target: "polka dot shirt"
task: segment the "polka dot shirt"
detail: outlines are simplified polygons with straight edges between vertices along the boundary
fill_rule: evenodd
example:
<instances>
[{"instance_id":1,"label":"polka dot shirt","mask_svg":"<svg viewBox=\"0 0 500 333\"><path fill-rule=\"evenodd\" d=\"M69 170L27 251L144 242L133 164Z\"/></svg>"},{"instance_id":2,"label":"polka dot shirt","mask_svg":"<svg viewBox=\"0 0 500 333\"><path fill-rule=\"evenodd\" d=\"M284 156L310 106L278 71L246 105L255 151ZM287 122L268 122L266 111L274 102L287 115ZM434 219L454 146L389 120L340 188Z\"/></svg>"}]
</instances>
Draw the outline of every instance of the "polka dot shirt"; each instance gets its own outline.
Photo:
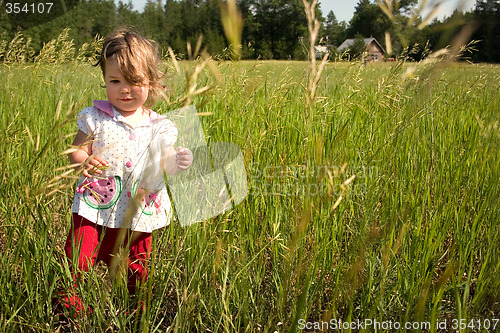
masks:
<instances>
[{"instance_id":1,"label":"polka dot shirt","mask_svg":"<svg viewBox=\"0 0 500 333\"><path fill-rule=\"evenodd\" d=\"M109 162L109 167L102 174L89 179L82 176L78 184L73 204L72 211L97 224L113 228L130 228L136 231L148 232L168 225L172 217L172 206L166 190L158 153L161 149L176 142L177 138L177 129L171 121L151 110L150 118L134 126L128 123L126 119L107 101L94 101L94 106L83 109L80 113L77 121L78 129L92 137L92 154L97 155Z\"/></svg>"}]
</instances>

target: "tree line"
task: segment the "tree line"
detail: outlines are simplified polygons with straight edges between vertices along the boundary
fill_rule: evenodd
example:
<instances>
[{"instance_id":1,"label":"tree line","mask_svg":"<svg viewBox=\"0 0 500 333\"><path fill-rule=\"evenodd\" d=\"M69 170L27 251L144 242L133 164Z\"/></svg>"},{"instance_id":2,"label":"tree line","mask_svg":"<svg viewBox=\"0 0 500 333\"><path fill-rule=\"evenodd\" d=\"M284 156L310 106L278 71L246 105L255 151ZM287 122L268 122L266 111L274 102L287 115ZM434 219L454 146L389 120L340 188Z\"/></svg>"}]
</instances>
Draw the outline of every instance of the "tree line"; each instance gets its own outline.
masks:
<instances>
[{"instance_id":1,"label":"tree line","mask_svg":"<svg viewBox=\"0 0 500 333\"><path fill-rule=\"evenodd\" d=\"M0 33L2 41L12 39L20 31L29 40L34 53L40 50L45 43L56 38L64 28L70 28L69 35L77 48L85 43L89 43L98 35L104 36L118 25L128 25L136 27L145 34L158 42L163 51L170 47L181 57L188 57L187 42L194 46L202 35L202 46L211 54L224 58L228 56L228 42L224 35L221 20L221 0L165 0L149 1L141 12L134 8L132 4L110 0L70 0L71 7L65 14L37 25L36 17L30 20L30 26L20 27L17 22L6 14L5 5L8 1L3 2L0 17ZM378 3L368 0L359 0L352 18L349 22L338 22L334 12L329 12L324 18L319 5L316 9L316 16L321 23L319 43L329 46L333 52L347 38L375 37L382 45L386 45L386 37L390 35L391 47L389 57L396 57L406 50L414 50L410 55L417 60L425 56L426 52L450 45L455 35L465 28L470 30L469 39L476 40L475 51L469 56L472 61L500 62L500 49L494 43L500 39L500 0L477 0L474 9L468 12L455 11L450 17L425 23L420 16L414 13L418 0L398 0L390 10L382 6L385 2ZM239 0L237 3L244 21L241 55L243 59L291 59L300 60L308 58L308 36L307 23L302 0Z\"/></svg>"}]
</instances>

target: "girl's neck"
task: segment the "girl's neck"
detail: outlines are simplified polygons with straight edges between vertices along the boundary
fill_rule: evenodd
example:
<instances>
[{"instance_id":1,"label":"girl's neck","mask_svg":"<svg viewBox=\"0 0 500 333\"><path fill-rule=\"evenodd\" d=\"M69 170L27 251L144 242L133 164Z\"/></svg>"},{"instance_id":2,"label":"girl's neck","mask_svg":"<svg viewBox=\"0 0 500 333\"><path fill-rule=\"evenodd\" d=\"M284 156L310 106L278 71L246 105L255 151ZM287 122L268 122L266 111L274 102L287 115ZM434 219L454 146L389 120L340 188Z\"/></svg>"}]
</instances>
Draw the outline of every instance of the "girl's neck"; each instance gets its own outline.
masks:
<instances>
[{"instance_id":1,"label":"girl's neck","mask_svg":"<svg viewBox=\"0 0 500 333\"><path fill-rule=\"evenodd\" d=\"M141 107L134 111L124 111L119 109L115 107L118 112L124 117L126 118L127 122L128 122L133 126L135 126L140 123L147 119L149 119L149 111L147 110L142 106Z\"/></svg>"}]
</instances>

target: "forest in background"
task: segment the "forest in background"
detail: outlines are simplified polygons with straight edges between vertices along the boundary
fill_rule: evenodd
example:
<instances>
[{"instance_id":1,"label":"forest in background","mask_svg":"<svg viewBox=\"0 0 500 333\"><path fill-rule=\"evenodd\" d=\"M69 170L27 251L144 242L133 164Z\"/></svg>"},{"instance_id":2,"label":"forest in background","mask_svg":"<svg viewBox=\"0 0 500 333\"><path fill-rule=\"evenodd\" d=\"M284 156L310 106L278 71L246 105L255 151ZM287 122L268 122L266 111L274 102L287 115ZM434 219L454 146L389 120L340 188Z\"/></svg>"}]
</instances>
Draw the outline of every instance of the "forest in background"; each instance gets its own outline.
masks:
<instances>
[{"instance_id":1,"label":"forest in background","mask_svg":"<svg viewBox=\"0 0 500 333\"><path fill-rule=\"evenodd\" d=\"M224 35L221 20L221 0L167 0L149 1L141 13L132 4L110 0L72 0L72 9L59 17L47 22L23 29L10 19L6 13L4 0L2 6L0 26L0 37L6 50L17 34L22 34L28 50L24 56L31 61L46 43L57 38L65 28L69 28L69 38L78 50L84 43L91 43L97 35L104 36L118 25L134 26L151 38L157 41L164 52L170 46L180 58L188 58L187 42L194 46L202 35L202 46L210 54L224 59L229 57L228 41ZM319 7L316 8L316 17L321 21L320 42L334 51L347 38L374 37L385 47L387 33L391 36L392 52L387 57L398 57L403 53L410 56L416 60L422 59L428 52L448 46L459 32L466 30L468 41L475 41L466 59L475 62L500 63L500 49L494 43L500 39L500 0L477 0L473 10L468 12L456 11L449 17L426 22L416 11L418 0L393 1L394 7L390 15L376 2L368 0L359 0L352 18L349 22L339 22L333 10L324 17ZM308 37L307 22L302 0L239 0L237 3L243 19L242 46L241 58L246 59L284 59L303 60L308 58ZM332 51L332 59L337 55ZM4 56L0 51L0 59Z\"/></svg>"}]
</instances>

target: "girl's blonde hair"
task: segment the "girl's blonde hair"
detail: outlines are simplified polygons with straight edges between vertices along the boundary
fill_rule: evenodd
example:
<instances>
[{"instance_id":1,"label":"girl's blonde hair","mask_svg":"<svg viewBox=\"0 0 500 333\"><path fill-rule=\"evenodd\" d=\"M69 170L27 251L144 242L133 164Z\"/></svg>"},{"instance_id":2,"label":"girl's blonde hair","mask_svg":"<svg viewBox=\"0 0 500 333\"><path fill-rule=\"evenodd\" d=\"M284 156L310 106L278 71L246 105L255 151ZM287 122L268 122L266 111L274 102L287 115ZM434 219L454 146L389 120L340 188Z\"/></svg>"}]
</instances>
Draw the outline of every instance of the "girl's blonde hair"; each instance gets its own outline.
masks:
<instances>
[{"instance_id":1,"label":"girl's blonde hair","mask_svg":"<svg viewBox=\"0 0 500 333\"><path fill-rule=\"evenodd\" d=\"M158 54L158 49L155 42L144 37L135 30L130 28L121 27L116 29L104 39L102 51L99 60L96 65L100 65L103 75L105 75L106 62L111 59L116 59L120 70L124 77L130 84L140 86L145 84L149 84L149 93L146 105L150 107L165 89L161 82L164 74L159 69L160 62Z\"/></svg>"}]
</instances>

